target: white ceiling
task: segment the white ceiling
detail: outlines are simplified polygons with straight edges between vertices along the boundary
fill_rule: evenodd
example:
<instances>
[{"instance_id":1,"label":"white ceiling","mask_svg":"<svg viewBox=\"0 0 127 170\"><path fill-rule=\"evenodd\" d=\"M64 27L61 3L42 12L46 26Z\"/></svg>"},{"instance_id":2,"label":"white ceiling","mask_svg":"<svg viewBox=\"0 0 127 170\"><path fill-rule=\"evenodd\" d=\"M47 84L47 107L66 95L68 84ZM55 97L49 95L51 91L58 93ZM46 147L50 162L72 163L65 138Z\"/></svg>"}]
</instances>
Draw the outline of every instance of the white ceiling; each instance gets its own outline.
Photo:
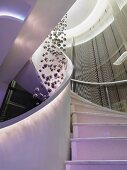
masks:
<instances>
[{"instance_id":1,"label":"white ceiling","mask_svg":"<svg viewBox=\"0 0 127 170\"><path fill-rule=\"evenodd\" d=\"M88 41L96 36L107 28L114 20L111 4L108 3L111 1L107 0L77 0L73 6L71 8L68 13L68 16L67 21L68 27L66 31L67 37L67 46L69 46L71 45L73 41L72 39L74 38L75 40L75 45L77 45L85 42ZM126 5L127 1L127 0L115 0L120 10Z\"/></svg>"},{"instance_id":2,"label":"white ceiling","mask_svg":"<svg viewBox=\"0 0 127 170\"><path fill-rule=\"evenodd\" d=\"M101 18L105 15L105 11L108 7L109 8L107 0L89 0L77 0L76 2L69 11L68 14L67 22L68 24L68 28L66 32L67 36L67 39L72 39L73 37L75 38L81 36L87 32L90 31L91 28L96 25ZM82 39L81 37L80 40ZM84 36L83 37L84 39ZM79 45L79 42L78 43Z\"/></svg>"},{"instance_id":3,"label":"white ceiling","mask_svg":"<svg viewBox=\"0 0 127 170\"><path fill-rule=\"evenodd\" d=\"M97 0L77 0L73 6L68 12L68 18L67 29L69 29L73 28L78 25L82 23L90 14L95 6L97 2Z\"/></svg>"}]
</instances>

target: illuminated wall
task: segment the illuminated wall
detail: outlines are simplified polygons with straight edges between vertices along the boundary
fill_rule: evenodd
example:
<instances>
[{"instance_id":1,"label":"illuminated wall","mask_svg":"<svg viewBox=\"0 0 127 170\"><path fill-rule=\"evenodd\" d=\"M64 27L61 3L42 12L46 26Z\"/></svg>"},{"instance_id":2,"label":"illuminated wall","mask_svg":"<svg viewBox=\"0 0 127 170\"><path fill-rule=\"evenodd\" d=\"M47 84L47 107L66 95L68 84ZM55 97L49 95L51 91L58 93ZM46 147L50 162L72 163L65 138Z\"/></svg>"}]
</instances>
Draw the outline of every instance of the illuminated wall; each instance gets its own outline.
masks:
<instances>
[{"instance_id":1,"label":"illuminated wall","mask_svg":"<svg viewBox=\"0 0 127 170\"><path fill-rule=\"evenodd\" d=\"M25 118L21 121L10 126L0 129L0 170L43 170L41 169L48 170L65 170L64 161L68 159L69 148L69 144L70 132L69 133L70 125L70 98L69 87L66 87L52 102L48 104L42 109L36 108L35 113L27 118Z\"/></svg>"}]
</instances>

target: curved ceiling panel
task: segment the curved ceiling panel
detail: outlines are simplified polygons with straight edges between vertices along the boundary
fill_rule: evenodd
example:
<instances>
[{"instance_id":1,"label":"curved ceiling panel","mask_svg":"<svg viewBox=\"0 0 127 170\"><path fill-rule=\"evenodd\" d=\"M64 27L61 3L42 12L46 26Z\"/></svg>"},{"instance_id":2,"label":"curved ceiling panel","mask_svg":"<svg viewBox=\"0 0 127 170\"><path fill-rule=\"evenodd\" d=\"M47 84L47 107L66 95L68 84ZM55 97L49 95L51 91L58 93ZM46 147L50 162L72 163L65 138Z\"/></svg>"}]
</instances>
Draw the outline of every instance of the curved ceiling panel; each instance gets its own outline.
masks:
<instances>
[{"instance_id":1,"label":"curved ceiling panel","mask_svg":"<svg viewBox=\"0 0 127 170\"><path fill-rule=\"evenodd\" d=\"M90 14L82 23L78 25L73 28L69 29L66 31L67 37L67 38L71 38L77 36L78 36L89 30L102 16L103 15L106 8L107 8L108 4L107 0L97 0L97 2L94 8ZM72 18L71 21L68 15L68 17L68 23L71 22ZM75 18L72 19L75 20ZM83 6L83 3L82 4Z\"/></svg>"},{"instance_id":2,"label":"curved ceiling panel","mask_svg":"<svg viewBox=\"0 0 127 170\"><path fill-rule=\"evenodd\" d=\"M36 0L24 0L25 2L31 6L32 6L38 1Z\"/></svg>"},{"instance_id":3,"label":"curved ceiling panel","mask_svg":"<svg viewBox=\"0 0 127 170\"><path fill-rule=\"evenodd\" d=\"M89 15L91 13L97 2L97 0L77 0L70 10L68 12L68 24L67 22L68 28L66 29L71 29L76 26L82 23Z\"/></svg>"},{"instance_id":4,"label":"curved ceiling panel","mask_svg":"<svg viewBox=\"0 0 127 170\"><path fill-rule=\"evenodd\" d=\"M1 25L0 32L0 38L1 36L0 43L0 66L1 66L3 62L6 57L7 54L13 43L21 28L25 19L29 14L34 4L35 0L31 0L32 2L31 4L27 2L30 0L0 0L0 27Z\"/></svg>"},{"instance_id":5,"label":"curved ceiling panel","mask_svg":"<svg viewBox=\"0 0 127 170\"><path fill-rule=\"evenodd\" d=\"M9 18L3 19L5 18L1 18L0 21L0 38L1 36L0 41L0 67L2 63L7 54L9 49L10 49L15 38L19 31L20 31L22 24L21 22L17 22L17 20L10 20Z\"/></svg>"},{"instance_id":6,"label":"curved ceiling panel","mask_svg":"<svg viewBox=\"0 0 127 170\"><path fill-rule=\"evenodd\" d=\"M98 35L106 29L114 20L114 19L113 15L109 12L106 16L105 14L102 19L92 27L92 29L88 31L77 37L75 37L75 45L78 45L86 42L92 39Z\"/></svg>"}]
</instances>

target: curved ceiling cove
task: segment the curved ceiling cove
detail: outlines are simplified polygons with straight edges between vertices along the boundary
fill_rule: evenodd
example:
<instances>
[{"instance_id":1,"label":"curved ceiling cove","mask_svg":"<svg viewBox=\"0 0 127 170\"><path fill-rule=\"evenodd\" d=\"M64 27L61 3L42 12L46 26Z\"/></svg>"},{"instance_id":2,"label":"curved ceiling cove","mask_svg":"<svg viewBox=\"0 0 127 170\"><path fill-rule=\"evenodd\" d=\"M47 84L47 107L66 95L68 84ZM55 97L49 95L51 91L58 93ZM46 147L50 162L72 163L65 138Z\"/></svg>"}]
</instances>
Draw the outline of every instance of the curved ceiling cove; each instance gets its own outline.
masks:
<instances>
[{"instance_id":1,"label":"curved ceiling cove","mask_svg":"<svg viewBox=\"0 0 127 170\"><path fill-rule=\"evenodd\" d=\"M67 14L69 19L67 25L67 29L71 29L80 24L88 17L94 8L97 2L97 0L77 0L74 4L70 9Z\"/></svg>"},{"instance_id":2,"label":"curved ceiling cove","mask_svg":"<svg viewBox=\"0 0 127 170\"><path fill-rule=\"evenodd\" d=\"M94 24L98 22L98 21L104 13L104 12L106 9L108 5L108 4L107 0L97 0L96 4L95 5L95 6L92 11L84 21L78 25L72 28L67 30L66 32L67 36L67 38L71 38L77 36L78 36L89 30ZM68 22L68 23L71 22L72 18L70 17L69 19L70 13L69 11ZM85 4L85 1L82 1L82 6L86 5ZM75 2L77 2L77 3L81 0L79 0ZM72 19L75 20L75 18ZM80 14L80 11L79 12ZM85 11L84 12L85 14Z\"/></svg>"},{"instance_id":3,"label":"curved ceiling cove","mask_svg":"<svg viewBox=\"0 0 127 170\"><path fill-rule=\"evenodd\" d=\"M22 21L24 21L27 16L31 6L26 2L23 0L22 1L18 0L12 0L10 1L6 0L2 0L0 3L0 17L5 18L11 18L16 19Z\"/></svg>"}]
</instances>

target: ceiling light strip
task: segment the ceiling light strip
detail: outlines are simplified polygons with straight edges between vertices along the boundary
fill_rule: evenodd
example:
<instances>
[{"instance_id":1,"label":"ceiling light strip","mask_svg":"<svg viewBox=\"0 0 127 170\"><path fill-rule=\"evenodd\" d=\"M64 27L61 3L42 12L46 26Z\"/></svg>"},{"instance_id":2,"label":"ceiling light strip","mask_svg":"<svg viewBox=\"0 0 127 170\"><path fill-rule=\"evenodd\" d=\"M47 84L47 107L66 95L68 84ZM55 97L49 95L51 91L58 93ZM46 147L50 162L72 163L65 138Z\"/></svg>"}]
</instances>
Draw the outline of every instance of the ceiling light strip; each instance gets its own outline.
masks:
<instances>
[{"instance_id":1,"label":"ceiling light strip","mask_svg":"<svg viewBox=\"0 0 127 170\"><path fill-rule=\"evenodd\" d=\"M14 13L6 11L0 11L0 17L6 17L9 18L7 17L12 18L22 21L26 20L25 19L25 17L19 14Z\"/></svg>"}]
</instances>

